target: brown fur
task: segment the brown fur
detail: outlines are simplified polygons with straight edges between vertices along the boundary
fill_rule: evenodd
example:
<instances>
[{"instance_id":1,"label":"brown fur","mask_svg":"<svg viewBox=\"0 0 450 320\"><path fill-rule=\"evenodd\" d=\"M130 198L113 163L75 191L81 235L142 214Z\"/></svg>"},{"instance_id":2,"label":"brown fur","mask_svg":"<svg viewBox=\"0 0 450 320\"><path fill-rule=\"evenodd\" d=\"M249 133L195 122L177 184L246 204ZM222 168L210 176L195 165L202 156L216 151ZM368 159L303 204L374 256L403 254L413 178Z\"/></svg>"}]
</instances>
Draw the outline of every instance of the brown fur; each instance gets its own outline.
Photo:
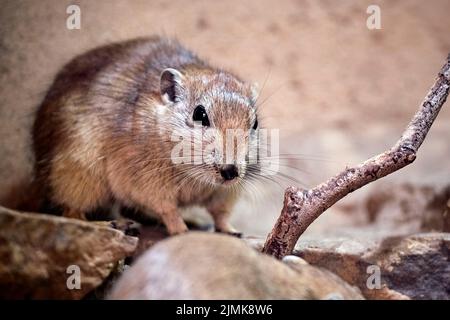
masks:
<instances>
[{"instance_id":1,"label":"brown fur","mask_svg":"<svg viewBox=\"0 0 450 320\"><path fill-rule=\"evenodd\" d=\"M227 218L236 199L235 188L226 187L217 182L220 177L217 166L174 165L170 158L174 142L169 140L173 129L180 127L186 135L190 133L184 122L191 117L196 104L207 104L209 117L213 127L224 133L227 128L239 128L248 130L256 118L252 88L230 73L211 67L175 41L159 38L132 40L95 49L77 57L64 67L57 76L38 111L33 132L36 167L35 185L39 186L42 197L54 206L58 206L69 216L82 218L85 213L101 209L109 211L115 202L158 214L172 235L188 229L178 213L179 207L190 205L204 205L213 216L218 230L231 231ZM182 103L171 105L161 94L160 79L162 71L167 68L175 68L183 74ZM245 163L241 168L241 180L245 177Z\"/></svg>"}]
</instances>

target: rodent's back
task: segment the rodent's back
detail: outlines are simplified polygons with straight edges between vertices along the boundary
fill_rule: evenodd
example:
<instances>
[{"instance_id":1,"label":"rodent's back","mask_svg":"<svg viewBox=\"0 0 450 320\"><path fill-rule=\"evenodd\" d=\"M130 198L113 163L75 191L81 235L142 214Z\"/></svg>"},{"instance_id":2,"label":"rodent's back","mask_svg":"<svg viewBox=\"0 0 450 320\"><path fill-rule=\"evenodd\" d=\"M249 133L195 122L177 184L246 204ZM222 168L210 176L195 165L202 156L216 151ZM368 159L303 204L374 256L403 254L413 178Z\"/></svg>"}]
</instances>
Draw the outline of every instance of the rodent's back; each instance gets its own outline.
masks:
<instances>
[{"instance_id":1,"label":"rodent's back","mask_svg":"<svg viewBox=\"0 0 450 320\"><path fill-rule=\"evenodd\" d=\"M143 89L155 93L159 92L159 77L162 70L168 67L179 67L192 64L203 65L205 64L191 52L185 49L177 42L157 37L152 38L142 38L109 45L94 49L76 57L66 65L58 74L38 110L33 129L33 139L36 156L40 159L45 158L50 150L45 150L44 146L50 146L47 141L57 141L58 130L53 130L59 125L58 116L63 114L64 101L74 92L84 92L83 102L88 102L95 94L120 100L124 106L128 103L132 107L137 94Z\"/></svg>"}]
</instances>

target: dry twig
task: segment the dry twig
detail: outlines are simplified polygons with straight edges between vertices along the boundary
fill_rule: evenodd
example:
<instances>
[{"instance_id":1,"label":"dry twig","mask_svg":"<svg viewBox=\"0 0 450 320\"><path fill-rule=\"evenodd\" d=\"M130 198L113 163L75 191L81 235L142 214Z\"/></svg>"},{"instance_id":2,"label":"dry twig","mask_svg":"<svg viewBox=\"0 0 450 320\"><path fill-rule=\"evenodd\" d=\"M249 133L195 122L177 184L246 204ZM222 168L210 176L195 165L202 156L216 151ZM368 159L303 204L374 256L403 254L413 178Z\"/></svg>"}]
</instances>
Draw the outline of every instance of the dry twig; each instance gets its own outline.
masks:
<instances>
[{"instance_id":1,"label":"dry twig","mask_svg":"<svg viewBox=\"0 0 450 320\"><path fill-rule=\"evenodd\" d=\"M283 209L264 246L263 252L280 258L292 252L298 239L313 221L320 216L323 212L348 194L367 184L394 172L413 162L416 157L416 153L424 140L433 122L437 116L449 93L450 81L450 54L445 64L442 68L433 86L401 137L392 148L352 168L348 168L325 182L308 191L294 187L289 187L285 192Z\"/></svg>"}]
</instances>

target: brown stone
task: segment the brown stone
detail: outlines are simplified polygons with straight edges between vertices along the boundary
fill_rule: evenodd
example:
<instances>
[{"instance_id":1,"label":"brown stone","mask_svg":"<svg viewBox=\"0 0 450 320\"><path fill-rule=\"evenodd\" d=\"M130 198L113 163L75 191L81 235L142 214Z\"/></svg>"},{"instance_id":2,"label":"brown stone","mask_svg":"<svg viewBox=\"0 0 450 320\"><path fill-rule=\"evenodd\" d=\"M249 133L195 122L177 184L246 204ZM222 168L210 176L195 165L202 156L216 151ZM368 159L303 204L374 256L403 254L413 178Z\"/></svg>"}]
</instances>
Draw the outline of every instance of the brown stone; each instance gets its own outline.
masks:
<instances>
[{"instance_id":1,"label":"brown stone","mask_svg":"<svg viewBox=\"0 0 450 320\"><path fill-rule=\"evenodd\" d=\"M325 268L336 274L349 283L359 287L366 298L371 299L450 299L450 233L424 233L409 236L397 237L390 237L380 240L333 239L302 241L298 244L294 253L313 265ZM380 287L370 289L367 283L374 284L369 278L374 272L371 265L380 270Z\"/></svg>"},{"instance_id":2,"label":"brown stone","mask_svg":"<svg viewBox=\"0 0 450 320\"><path fill-rule=\"evenodd\" d=\"M110 299L328 299L332 298L353 299L362 299L362 295L358 289L347 284L340 278L328 271L305 264L291 261L292 267L271 257L262 254L253 249L243 241L234 237L215 233L203 232L189 232L189 233L169 238L155 244L138 258L136 262L129 268L117 282L110 295Z\"/></svg>"},{"instance_id":3,"label":"brown stone","mask_svg":"<svg viewBox=\"0 0 450 320\"><path fill-rule=\"evenodd\" d=\"M442 186L416 185L408 183L398 184L392 184L384 183L379 187L372 190L367 196L363 198L358 209L365 212L367 217L367 222L374 228L379 228L387 231L392 235L398 235L401 233L411 233L437 231L442 232L450 232L450 218L448 202L450 199L450 185Z\"/></svg>"},{"instance_id":4,"label":"brown stone","mask_svg":"<svg viewBox=\"0 0 450 320\"><path fill-rule=\"evenodd\" d=\"M0 207L0 297L11 299L31 298L36 299L80 299L102 283L116 267L118 262L133 253L137 245L137 238L127 236L119 231L93 223L41 214L25 213L14 211ZM66 282L73 273L67 273L67 268L73 264L80 268L81 289L68 290Z\"/></svg>"}]
</instances>

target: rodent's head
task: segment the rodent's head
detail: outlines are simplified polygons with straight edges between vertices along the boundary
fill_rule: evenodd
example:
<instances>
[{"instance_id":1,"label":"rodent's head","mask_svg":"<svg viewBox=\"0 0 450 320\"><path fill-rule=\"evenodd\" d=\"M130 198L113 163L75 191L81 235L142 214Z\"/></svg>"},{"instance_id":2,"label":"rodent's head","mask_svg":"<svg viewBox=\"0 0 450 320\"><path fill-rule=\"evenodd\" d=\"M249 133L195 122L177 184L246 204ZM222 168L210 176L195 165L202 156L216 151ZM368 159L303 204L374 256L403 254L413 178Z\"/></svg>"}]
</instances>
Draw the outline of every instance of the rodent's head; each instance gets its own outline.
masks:
<instances>
[{"instance_id":1,"label":"rodent's head","mask_svg":"<svg viewBox=\"0 0 450 320\"><path fill-rule=\"evenodd\" d=\"M244 82L229 73L221 71L208 69L188 68L181 71L171 68L163 70L160 81L161 98L163 103L159 115L165 115L165 123L171 123L174 130L172 134L172 141L180 141L173 150L172 159L174 163L180 163L180 155L184 164L189 163L187 171L193 178L206 183L228 185L238 182L258 167L257 153L258 137L257 131L259 127L256 109L256 100L257 96L255 87Z\"/></svg>"}]
</instances>

